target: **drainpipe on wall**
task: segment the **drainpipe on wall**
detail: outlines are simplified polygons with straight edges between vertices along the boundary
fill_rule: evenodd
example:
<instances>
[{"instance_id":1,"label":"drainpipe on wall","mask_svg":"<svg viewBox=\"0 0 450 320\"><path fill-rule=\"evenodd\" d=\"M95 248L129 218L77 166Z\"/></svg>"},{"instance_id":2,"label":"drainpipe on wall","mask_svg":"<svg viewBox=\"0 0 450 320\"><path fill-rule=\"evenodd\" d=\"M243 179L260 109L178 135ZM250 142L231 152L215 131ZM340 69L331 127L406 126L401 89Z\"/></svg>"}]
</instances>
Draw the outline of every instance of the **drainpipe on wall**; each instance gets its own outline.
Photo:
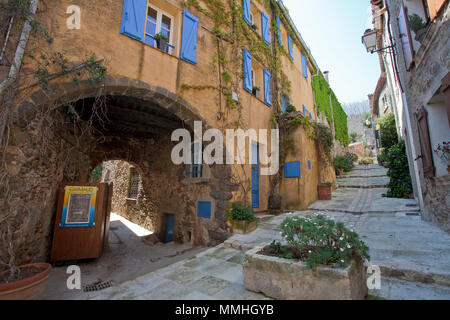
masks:
<instances>
[{"instance_id":1,"label":"drainpipe on wall","mask_svg":"<svg viewBox=\"0 0 450 320\"><path fill-rule=\"evenodd\" d=\"M38 4L38 0L31 0L30 7L30 11L27 19L23 28L13 61L8 76L0 85L0 96L6 88L17 78L22 63L25 50L29 37L31 30L31 26L32 16L36 14ZM6 111L1 120L0 135L0 148L2 147L2 143L7 120L9 116L8 110ZM6 49L6 45L9 37L10 26L5 42L4 49ZM3 50L2 51L2 57L3 55ZM12 25L12 18L11 23Z\"/></svg>"}]
</instances>

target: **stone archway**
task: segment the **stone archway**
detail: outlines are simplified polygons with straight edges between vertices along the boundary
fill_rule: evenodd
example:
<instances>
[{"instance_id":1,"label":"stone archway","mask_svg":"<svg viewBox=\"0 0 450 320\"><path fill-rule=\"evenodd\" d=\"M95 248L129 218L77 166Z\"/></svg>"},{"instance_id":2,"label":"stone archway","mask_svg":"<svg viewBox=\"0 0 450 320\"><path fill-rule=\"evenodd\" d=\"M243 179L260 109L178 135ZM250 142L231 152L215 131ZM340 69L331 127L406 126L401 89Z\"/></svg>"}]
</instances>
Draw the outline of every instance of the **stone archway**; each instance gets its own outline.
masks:
<instances>
[{"instance_id":1,"label":"stone archway","mask_svg":"<svg viewBox=\"0 0 450 320\"><path fill-rule=\"evenodd\" d=\"M136 81L123 77L116 78L109 75L100 86L87 82L50 83L48 91L35 91L27 99L17 106L18 117L12 132L14 136L7 150L8 164L11 168L11 187L13 198L18 204L18 225L23 221L28 222L22 228L17 255L18 264L34 260L46 260L49 251L56 207L57 186L64 180L66 168L61 167L60 151L69 144L62 138L67 132L54 132L47 142L48 146L37 152L36 147L40 143L36 137L34 122L39 121L37 111L51 105L73 102L76 107L89 105L89 101L100 92L106 97L106 104L111 106L110 115L112 119L103 129L101 139L85 141L86 144L92 144L82 152L75 151L70 156L76 159L69 169L86 173L104 160L118 159L137 164L142 171L144 190L154 205L156 218L155 231L161 238L163 231L163 214L176 214L175 239L180 242L187 241L192 237L195 244L212 245L225 240L229 236L227 224L228 214L226 208L236 187L230 182L231 168L225 165L206 166L207 177L194 181L187 180L185 176L185 166L175 166L170 160L170 151L173 145L170 139L170 132L179 125L188 128L193 128L193 121L202 121L204 127L209 126L191 105L179 100L177 95L163 88L155 87L140 81ZM210 201L212 205L211 219L197 217L196 207L198 201ZM87 178L87 174L80 173L76 178L81 181Z\"/></svg>"}]
</instances>

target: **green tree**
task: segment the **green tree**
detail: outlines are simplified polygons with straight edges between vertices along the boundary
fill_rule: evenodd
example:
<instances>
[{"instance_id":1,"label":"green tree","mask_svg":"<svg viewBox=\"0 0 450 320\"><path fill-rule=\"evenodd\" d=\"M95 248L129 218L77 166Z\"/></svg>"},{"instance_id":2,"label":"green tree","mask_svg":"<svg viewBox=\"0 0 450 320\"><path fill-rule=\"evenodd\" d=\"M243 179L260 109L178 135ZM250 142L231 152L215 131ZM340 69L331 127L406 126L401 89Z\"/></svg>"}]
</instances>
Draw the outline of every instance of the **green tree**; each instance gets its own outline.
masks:
<instances>
[{"instance_id":1,"label":"green tree","mask_svg":"<svg viewBox=\"0 0 450 320\"><path fill-rule=\"evenodd\" d=\"M396 126L395 117L393 113L388 113L380 119L379 120L380 130L380 134L381 146L386 149L390 148L398 143L398 138Z\"/></svg>"},{"instance_id":2,"label":"green tree","mask_svg":"<svg viewBox=\"0 0 450 320\"><path fill-rule=\"evenodd\" d=\"M357 132L353 131L349 133L350 143L353 143L357 141L357 136L358 136Z\"/></svg>"},{"instance_id":3,"label":"green tree","mask_svg":"<svg viewBox=\"0 0 450 320\"><path fill-rule=\"evenodd\" d=\"M387 174L390 179L388 186L389 190L388 191L387 196L391 198L409 198L413 192L407 157L406 152L405 142L402 140L397 144L391 147L387 153L387 161L389 169Z\"/></svg>"}]
</instances>

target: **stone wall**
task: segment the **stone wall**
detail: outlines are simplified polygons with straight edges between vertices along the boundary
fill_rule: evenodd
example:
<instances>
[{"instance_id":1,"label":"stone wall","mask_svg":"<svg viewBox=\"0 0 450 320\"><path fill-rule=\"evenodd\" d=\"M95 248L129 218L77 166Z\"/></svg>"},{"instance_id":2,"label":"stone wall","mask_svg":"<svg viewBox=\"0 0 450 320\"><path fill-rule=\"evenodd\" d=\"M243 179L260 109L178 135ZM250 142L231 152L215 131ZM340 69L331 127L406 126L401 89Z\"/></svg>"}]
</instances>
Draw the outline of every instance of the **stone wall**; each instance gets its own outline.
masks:
<instances>
[{"instance_id":1,"label":"stone wall","mask_svg":"<svg viewBox=\"0 0 450 320\"><path fill-rule=\"evenodd\" d=\"M432 213L430 216L430 221L442 227L445 231L450 232L450 175L440 177L427 179L426 184L425 196L424 199L429 207Z\"/></svg>"},{"instance_id":2,"label":"stone wall","mask_svg":"<svg viewBox=\"0 0 450 320\"><path fill-rule=\"evenodd\" d=\"M368 157L373 156L373 153L370 149L366 148L365 144L362 142L356 142L358 143L353 143L348 146L348 151L355 154L360 158L364 157Z\"/></svg>"},{"instance_id":3,"label":"stone wall","mask_svg":"<svg viewBox=\"0 0 450 320\"><path fill-rule=\"evenodd\" d=\"M429 115L427 116L431 147L435 148L438 143L450 139L450 129L445 118L446 114L444 99L440 91L442 80L450 71L450 4L446 3L442 11L428 27L424 36L420 39L421 45L414 57L415 62L409 73L406 74L407 79L405 87L412 126L412 132L416 154L422 154L418 129L414 116L414 112L423 106ZM422 212L422 219L436 223L448 232L450 218L448 184L449 179L448 174L445 170L436 170L435 176L430 178L424 176L422 159L417 160L420 177L420 183L422 190L424 205ZM438 165L439 158L432 154L434 161L434 166ZM431 115L438 110L442 116L436 118L436 114ZM435 135L437 129L439 135ZM443 120L444 126L440 125Z\"/></svg>"},{"instance_id":4,"label":"stone wall","mask_svg":"<svg viewBox=\"0 0 450 320\"><path fill-rule=\"evenodd\" d=\"M113 183L112 212L116 213L133 222L151 231L155 231L156 226L155 225L157 218L155 214L156 210L153 203L146 197L142 184L141 168L130 165L128 162L116 160L114 161L107 161L103 163L102 181ZM138 196L134 199L128 199L130 183L130 173L133 166L139 175L139 181Z\"/></svg>"}]
</instances>

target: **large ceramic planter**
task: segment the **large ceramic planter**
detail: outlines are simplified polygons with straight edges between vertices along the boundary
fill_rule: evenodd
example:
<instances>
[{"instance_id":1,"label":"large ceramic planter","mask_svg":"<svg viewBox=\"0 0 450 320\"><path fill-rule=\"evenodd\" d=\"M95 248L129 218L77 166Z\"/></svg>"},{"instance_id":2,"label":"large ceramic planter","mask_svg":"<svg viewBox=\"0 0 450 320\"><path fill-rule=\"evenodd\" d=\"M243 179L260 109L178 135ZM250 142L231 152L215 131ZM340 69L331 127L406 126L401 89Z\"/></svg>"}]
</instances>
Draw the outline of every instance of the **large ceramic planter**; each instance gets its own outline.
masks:
<instances>
[{"instance_id":1,"label":"large ceramic planter","mask_svg":"<svg viewBox=\"0 0 450 320\"><path fill-rule=\"evenodd\" d=\"M332 186L324 185L318 185L318 199L321 200L331 200L332 198Z\"/></svg>"},{"instance_id":2,"label":"large ceramic planter","mask_svg":"<svg viewBox=\"0 0 450 320\"><path fill-rule=\"evenodd\" d=\"M37 267L43 270L42 271L27 278L17 281L9 283L0 284L0 300L34 300L40 298L45 289L46 282L51 270L51 265L47 263L35 263L31 264L25 265L18 267L21 269L28 267Z\"/></svg>"},{"instance_id":3,"label":"large ceramic planter","mask_svg":"<svg viewBox=\"0 0 450 320\"><path fill-rule=\"evenodd\" d=\"M364 263L362 259L355 259L346 269L321 266L313 270L307 267L306 263L266 255L258 254L265 246L260 246L246 252L243 264L244 285L247 290L262 293L272 298L287 300L359 300L363 299L367 296L366 273Z\"/></svg>"},{"instance_id":4,"label":"large ceramic planter","mask_svg":"<svg viewBox=\"0 0 450 320\"><path fill-rule=\"evenodd\" d=\"M251 232L255 230L257 226L257 222L256 220L252 221L242 221L234 220L231 222L233 233L238 234L246 234Z\"/></svg>"}]
</instances>

